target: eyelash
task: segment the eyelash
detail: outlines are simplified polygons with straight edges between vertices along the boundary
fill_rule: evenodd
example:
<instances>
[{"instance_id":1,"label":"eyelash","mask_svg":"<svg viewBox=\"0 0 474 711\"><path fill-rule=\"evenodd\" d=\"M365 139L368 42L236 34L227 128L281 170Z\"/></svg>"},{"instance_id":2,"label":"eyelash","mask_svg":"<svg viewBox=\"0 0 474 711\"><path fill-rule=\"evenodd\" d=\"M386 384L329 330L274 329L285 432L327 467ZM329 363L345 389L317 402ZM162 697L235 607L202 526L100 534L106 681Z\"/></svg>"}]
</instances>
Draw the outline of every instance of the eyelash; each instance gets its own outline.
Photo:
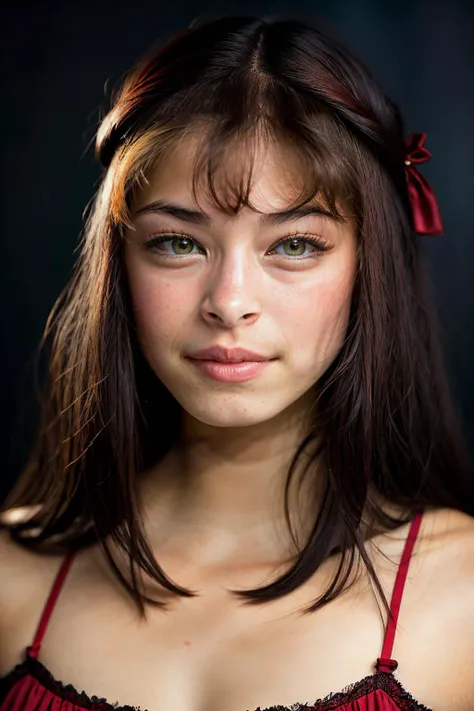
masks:
<instances>
[{"instance_id":1,"label":"eyelash","mask_svg":"<svg viewBox=\"0 0 474 711\"><path fill-rule=\"evenodd\" d=\"M272 252L282 244L294 240L304 241L315 247L317 251L309 256L299 256L293 257L289 255L281 255L287 257L292 261L297 261L312 258L320 258L323 252L328 252L331 248L323 239L311 236L307 233L298 233L281 238L271 249ZM176 238L182 238L190 241L202 249L198 242L188 235L182 233L166 230L154 234L143 244L147 249L152 250L159 244L170 241ZM175 255L165 253L155 249L155 254L159 254L160 258L171 258L173 259L190 256L195 256L195 253L191 254Z\"/></svg>"}]
</instances>

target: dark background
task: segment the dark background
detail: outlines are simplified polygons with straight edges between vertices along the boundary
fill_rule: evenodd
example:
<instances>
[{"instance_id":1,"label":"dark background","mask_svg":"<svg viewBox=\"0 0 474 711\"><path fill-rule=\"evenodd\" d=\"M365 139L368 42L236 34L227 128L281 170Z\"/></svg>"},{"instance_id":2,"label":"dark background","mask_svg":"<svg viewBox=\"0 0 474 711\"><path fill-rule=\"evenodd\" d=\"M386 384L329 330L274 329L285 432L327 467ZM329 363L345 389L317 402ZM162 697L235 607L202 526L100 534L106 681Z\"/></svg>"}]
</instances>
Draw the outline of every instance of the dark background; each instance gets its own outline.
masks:
<instances>
[{"instance_id":1,"label":"dark background","mask_svg":"<svg viewBox=\"0 0 474 711\"><path fill-rule=\"evenodd\" d=\"M1 264L2 402L0 502L5 496L26 459L37 415L34 367L36 350L50 309L71 273L85 206L94 194L101 172L94 159L92 144L98 121L107 108L110 91L124 73L151 45L188 25L196 17L221 14L295 13L308 15L315 25L320 20L366 62L383 87L399 104L406 115L408 131L425 131L433 160L420 169L435 188L445 228L444 237L419 237L429 264L437 313L440 319L450 379L470 449L474 455L474 75L474 1L329 0L310 2L163 3L139 1L2 3L0 26L1 146Z\"/></svg>"}]
</instances>

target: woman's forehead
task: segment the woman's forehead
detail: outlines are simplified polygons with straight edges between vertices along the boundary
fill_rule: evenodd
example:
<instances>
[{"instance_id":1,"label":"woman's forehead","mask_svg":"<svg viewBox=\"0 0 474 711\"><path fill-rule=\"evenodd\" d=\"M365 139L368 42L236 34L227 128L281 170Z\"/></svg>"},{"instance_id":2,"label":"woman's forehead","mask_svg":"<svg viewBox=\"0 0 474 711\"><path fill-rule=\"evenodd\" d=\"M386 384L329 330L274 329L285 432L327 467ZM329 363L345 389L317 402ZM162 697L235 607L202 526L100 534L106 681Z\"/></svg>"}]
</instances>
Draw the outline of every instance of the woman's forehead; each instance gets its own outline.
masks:
<instances>
[{"instance_id":1,"label":"woman's forehead","mask_svg":"<svg viewBox=\"0 0 474 711\"><path fill-rule=\"evenodd\" d=\"M305 183L297 155L288 151L282 152L277 145L260 146L253 150L243 147L240 151L229 146L227 157L223 156L222 161L214 165L213 188L220 202L233 204L240 202L239 209L267 213L287 210L300 202ZM199 175L199 166L196 162L196 152L201 146L195 137L189 135L157 162L147 177L146 184L135 195L134 212L155 199L181 204L191 208L201 209L210 214L218 214L220 210L208 189L205 179L204 170ZM329 209L324 191L316 191L315 196L307 203ZM341 198L337 202L339 211L344 214L346 208ZM193 194L193 179L196 179L196 192Z\"/></svg>"}]
</instances>

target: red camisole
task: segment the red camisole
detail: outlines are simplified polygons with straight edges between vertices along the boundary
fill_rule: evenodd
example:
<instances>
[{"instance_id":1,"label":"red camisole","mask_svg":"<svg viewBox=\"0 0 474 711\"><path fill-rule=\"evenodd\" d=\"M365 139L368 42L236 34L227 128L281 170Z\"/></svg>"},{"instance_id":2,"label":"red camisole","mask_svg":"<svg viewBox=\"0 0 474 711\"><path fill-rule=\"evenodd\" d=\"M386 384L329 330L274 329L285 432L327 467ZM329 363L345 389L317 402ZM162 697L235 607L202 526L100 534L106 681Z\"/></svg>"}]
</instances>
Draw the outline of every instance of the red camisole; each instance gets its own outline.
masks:
<instances>
[{"instance_id":1,"label":"red camisole","mask_svg":"<svg viewBox=\"0 0 474 711\"><path fill-rule=\"evenodd\" d=\"M16 665L7 675L0 679L0 711L107 711L140 711L138 707L109 702L104 698L87 695L85 691L79 692L72 685L56 680L48 670L37 658L51 613L73 558L73 553L68 553L59 570L44 608L32 645L26 648L24 661ZM418 512L412 521L398 569L391 600L393 620L389 620L381 654L375 665L376 672L350 685L340 692L332 693L312 704L296 703L290 707L277 706L262 710L258 707L255 711L433 711L426 706L418 702L406 691L393 673L398 666L397 661L391 658L397 621L411 554L420 526L422 514Z\"/></svg>"}]
</instances>

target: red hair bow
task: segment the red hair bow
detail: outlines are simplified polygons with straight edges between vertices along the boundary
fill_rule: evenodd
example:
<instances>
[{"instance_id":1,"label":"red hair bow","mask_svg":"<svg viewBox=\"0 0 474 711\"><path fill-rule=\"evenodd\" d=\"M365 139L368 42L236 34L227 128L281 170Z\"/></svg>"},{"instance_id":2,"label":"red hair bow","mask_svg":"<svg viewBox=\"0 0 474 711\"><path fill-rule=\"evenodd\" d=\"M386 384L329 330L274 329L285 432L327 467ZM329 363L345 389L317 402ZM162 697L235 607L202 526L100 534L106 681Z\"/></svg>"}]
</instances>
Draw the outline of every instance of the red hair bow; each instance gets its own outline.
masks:
<instances>
[{"instance_id":1,"label":"red hair bow","mask_svg":"<svg viewBox=\"0 0 474 711\"><path fill-rule=\"evenodd\" d=\"M425 162L431 159L432 155L424 145L427 133L421 132L414 132L405 140L406 152L406 176L409 196L412 207L414 226L418 234L432 235L443 234L443 227L439 207L433 190L429 182L416 168L416 164Z\"/></svg>"}]
</instances>

